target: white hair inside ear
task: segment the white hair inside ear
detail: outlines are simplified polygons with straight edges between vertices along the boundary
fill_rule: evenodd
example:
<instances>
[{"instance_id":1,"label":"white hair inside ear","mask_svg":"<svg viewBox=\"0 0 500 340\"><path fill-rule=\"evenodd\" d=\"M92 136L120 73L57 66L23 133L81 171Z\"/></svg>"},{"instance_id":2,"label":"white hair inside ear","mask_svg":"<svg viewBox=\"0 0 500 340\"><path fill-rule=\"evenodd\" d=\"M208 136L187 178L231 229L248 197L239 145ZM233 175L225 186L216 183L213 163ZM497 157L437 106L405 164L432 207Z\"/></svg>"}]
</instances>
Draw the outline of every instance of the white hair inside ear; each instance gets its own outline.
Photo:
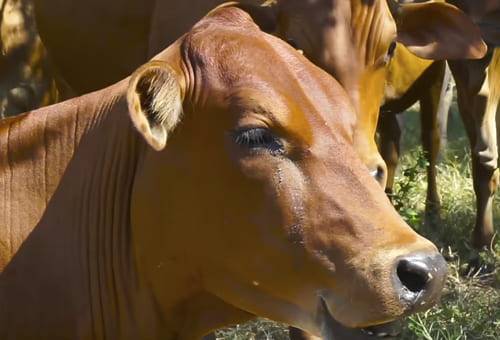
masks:
<instances>
[{"instance_id":1,"label":"white hair inside ear","mask_svg":"<svg viewBox=\"0 0 500 340\"><path fill-rule=\"evenodd\" d=\"M174 130L181 118L182 114L182 102L180 85L177 74L167 63L156 61L147 64L138 69L131 78L127 97L130 116L135 126L151 147L158 151L162 150L166 145L169 134Z\"/></svg>"}]
</instances>

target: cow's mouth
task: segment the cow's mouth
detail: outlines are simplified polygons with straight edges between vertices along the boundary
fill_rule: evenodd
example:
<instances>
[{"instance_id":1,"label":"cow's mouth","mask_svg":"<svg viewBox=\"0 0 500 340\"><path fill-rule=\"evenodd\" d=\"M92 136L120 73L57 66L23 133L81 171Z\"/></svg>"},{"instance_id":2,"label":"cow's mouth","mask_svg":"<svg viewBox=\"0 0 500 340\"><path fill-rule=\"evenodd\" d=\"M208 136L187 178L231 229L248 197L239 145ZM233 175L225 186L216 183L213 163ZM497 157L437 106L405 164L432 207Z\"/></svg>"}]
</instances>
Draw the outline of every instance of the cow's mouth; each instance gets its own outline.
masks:
<instances>
[{"instance_id":1,"label":"cow's mouth","mask_svg":"<svg viewBox=\"0 0 500 340\"><path fill-rule=\"evenodd\" d=\"M318 317L319 316L321 326L322 338L326 340L372 340L376 338L381 339L392 339L397 337L401 332L402 324L399 320L384 324L363 328L349 328L344 326L334 319L330 313L323 299L321 297L320 302Z\"/></svg>"}]
</instances>

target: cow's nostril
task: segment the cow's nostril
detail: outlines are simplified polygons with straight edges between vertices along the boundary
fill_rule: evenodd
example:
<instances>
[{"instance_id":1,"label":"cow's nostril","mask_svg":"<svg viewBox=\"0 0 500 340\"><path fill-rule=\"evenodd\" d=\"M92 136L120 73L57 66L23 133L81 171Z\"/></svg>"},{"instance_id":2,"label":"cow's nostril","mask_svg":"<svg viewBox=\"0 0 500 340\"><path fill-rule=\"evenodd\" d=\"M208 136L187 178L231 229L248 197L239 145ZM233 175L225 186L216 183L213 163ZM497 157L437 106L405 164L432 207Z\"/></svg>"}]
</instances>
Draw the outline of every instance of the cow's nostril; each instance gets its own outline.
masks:
<instances>
[{"instance_id":1,"label":"cow's nostril","mask_svg":"<svg viewBox=\"0 0 500 340\"><path fill-rule=\"evenodd\" d=\"M402 259L398 264L397 269L397 275L403 286L413 293L418 293L422 291L426 288L428 282L432 279L432 275L427 265L421 261L415 260Z\"/></svg>"},{"instance_id":2,"label":"cow's nostril","mask_svg":"<svg viewBox=\"0 0 500 340\"><path fill-rule=\"evenodd\" d=\"M438 253L433 254L415 253L398 259L395 264L394 276L395 282L395 286L400 302L405 306L407 312L414 312L427 309L439 300L445 282L447 271L447 266L443 257Z\"/></svg>"}]
</instances>

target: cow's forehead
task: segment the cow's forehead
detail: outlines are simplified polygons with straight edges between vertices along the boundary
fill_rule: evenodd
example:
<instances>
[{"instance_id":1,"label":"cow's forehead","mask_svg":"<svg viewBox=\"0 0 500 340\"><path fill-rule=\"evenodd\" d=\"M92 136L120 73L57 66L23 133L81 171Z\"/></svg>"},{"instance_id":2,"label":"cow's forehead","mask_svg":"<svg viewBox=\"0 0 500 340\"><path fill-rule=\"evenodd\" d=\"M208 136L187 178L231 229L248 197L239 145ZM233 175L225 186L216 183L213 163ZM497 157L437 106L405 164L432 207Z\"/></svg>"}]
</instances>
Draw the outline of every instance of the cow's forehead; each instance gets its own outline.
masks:
<instances>
[{"instance_id":1,"label":"cow's forehead","mask_svg":"<svg viewBox=\"0 0 500 340\"><path fill-rule=\"evenodd\" d=\"M184 45L196 82L202 86L201 92L206 92L200 97L205 100L228 104L231 112L242 114L250 113L265 116L277 126L282 127L292 134L301 134L310 138L310 129L317 130L316 125L326 127L328 133L334 131L343 135L351 135L356 115L349 98L343 88L328 74L314 65L287 43L273 36L260 31L252 21L237 27L231 23L227 25L218 18L214 23L213 18L209 18L208 22L201 25L188 36ZM223 13L232 9L224 8Z\"/></svg>"},{"instance_id":2,"label":"cow's forehead","mask_svg":"<svg viewBox=\"0 0 500 340\"><path fill-rule=\"evenodd\" d=\"M270 87L277 87L283 90L292 89L294 85L300 87L292 90L301 92L307 91L307 87L314 87L317 92L332 91L337 94L341 93L339 83L326 73L313 64L287 43L280 39L256 29L247 31L243 29L232 29L224 26L219 28L207 29L188 38L189 43L184 45L187 49L188 61L194 64L193 67L197 68L206 75L218 78L228 86L234 86L239 84L256 82L260 83L267 82Z\"/></svg>"},{"instance_id":3,"label":"cow's forehead","mask_svg":"<svg viewBox=\"0 0 500 340\"><path fill-rule=\"evenodd\" d=\"M292 96L298 100L305 97L323 107L327 107L336 103L349 106L347 97L336 80L328 74L314 65L289 45L277 38L264 33L252 34L243 34L239 32L224 32L221 37L211 34L210 51L203 51L202 55L194 61L203 58L199 66L208 76L217 78L225 88L233 88L250 87L269 97Z\"/></svg>"}]
</instances>

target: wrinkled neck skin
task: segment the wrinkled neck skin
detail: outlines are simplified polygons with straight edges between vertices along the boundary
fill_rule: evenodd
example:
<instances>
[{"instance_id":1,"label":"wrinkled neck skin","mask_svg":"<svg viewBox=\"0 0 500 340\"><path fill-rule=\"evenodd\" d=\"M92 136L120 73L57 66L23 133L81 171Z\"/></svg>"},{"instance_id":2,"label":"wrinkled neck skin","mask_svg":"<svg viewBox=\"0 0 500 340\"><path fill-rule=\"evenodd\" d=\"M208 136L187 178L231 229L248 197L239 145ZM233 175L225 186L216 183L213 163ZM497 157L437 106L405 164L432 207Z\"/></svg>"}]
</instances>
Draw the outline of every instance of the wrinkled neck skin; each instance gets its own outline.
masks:
<instances>
[{"instance_id":1,"label":"wrinkled neck skin","mask_svg":"<svg viewBox=\"0 0 500 340\"><path fill-rule=\"evenodd\" d=\"M130 229L127 213L131 187L140 147L127 119L123 97L114 89L111 98L106 98L109 92L91 95L12 120L2 132L2 139L8 151L4 160L9 169L2 168L2 177L13 186L21 186L23 181L30 181L29 175L41 178L29 184L42 186L39 202L32 202L22 207L23 202L29 202L28 193L11 191L2 210L2 221L7 221L7 228L2 231L2 240L8 240L9 258L3 253L3 261L6 265L0 276L0 334L1 339L32 338L50 339L63 338L82 338L97 339L104 338L111 328L117 329L119 319L130 318L133 290L127 284L134 281L133 264L129 247ZM40 138L29 138L28 130L39 134ZM52 152L53 146L60 152L60 156ZM22 157L33 156L32 163ZM37 209L32 209L31 205L37 205ZM27 213L19 214L24 209Z\"/></svg>"},{"instance_id":2,"label":"wrinkled neck skin","mask_svg":"<svg viewBox=\"0 0 500 340\"><path fill-rule=\"evenodd\" d=\"M214 328L250 318L249 314L234 309L215 297L203 291L194 274L185 269L179 271L166 260L156 263L163 272L176 274L174 290L159 289L167 293L160 297L152 290L148 281L136 274L141 272L135 257L135 248L142 246L135 241L134 231L147 226L136 220L136 226L129 220L135 182L142 182L141 175L149 175L138 169L145 168L151 152L133 128L127 113L127 106L124 94L127 86L125 81L108 89L21 117L7 120L0 125L0 213L2 223L0 232L0 339L187 339L201 336ZM180 256L172 250L168 255L174 258ZM172 246L167 242L162 249Z\"/></svg>"}]
</instances>

